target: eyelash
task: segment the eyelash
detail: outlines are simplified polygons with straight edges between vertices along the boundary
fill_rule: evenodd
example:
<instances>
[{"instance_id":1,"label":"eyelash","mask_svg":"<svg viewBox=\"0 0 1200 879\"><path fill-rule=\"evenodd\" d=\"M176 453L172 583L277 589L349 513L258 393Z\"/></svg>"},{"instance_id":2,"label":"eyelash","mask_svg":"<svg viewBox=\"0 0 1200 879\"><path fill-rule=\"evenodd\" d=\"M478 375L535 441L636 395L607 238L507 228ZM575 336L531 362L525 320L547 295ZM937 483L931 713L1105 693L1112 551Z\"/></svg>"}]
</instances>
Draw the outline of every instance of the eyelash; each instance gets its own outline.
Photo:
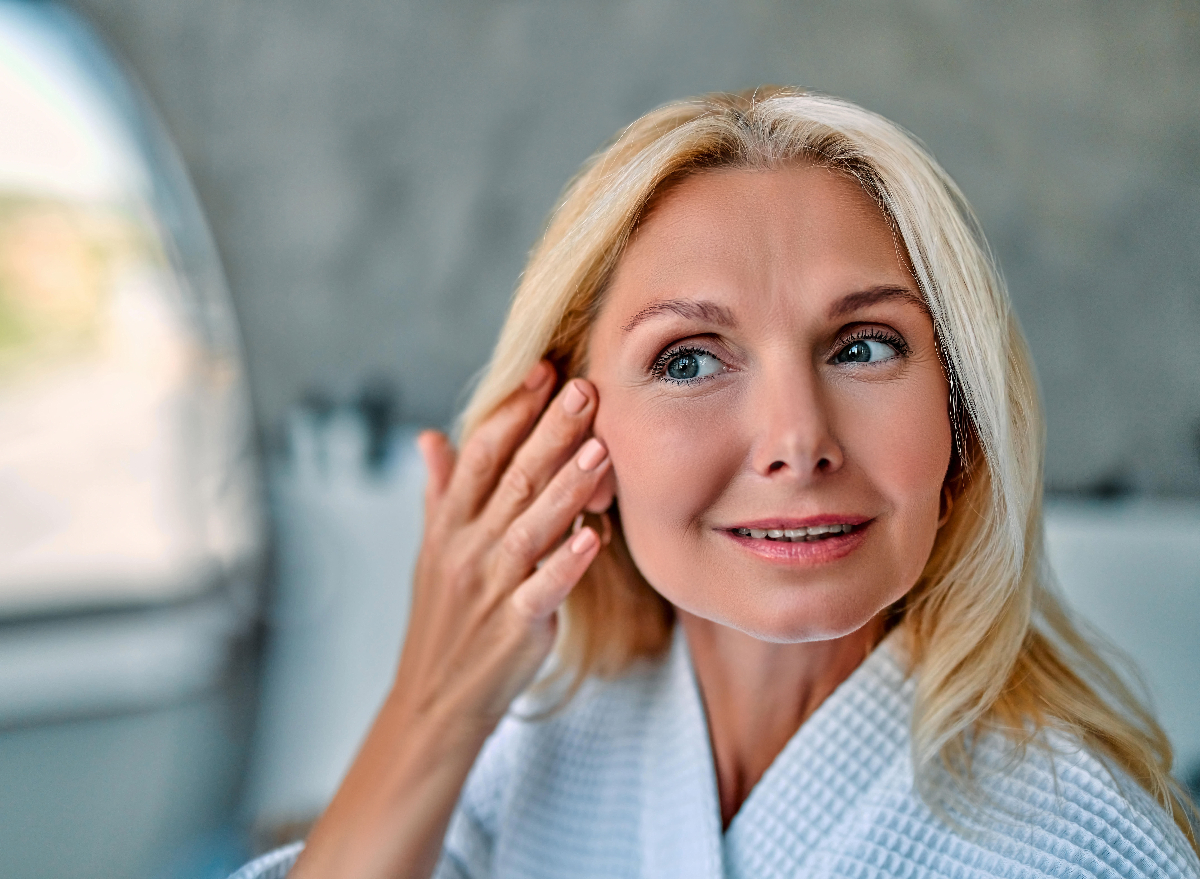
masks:
<instances>
[{"instance_id":1,"label":"eyelash","mask_svg":"<svg viewBox=\"0 0 1200 879\"><path fill-rule=\"evenodd\" d=\"M706 348L688 345L683 345L678 347L670 348L658 356L651 369L652 375L655 379L675 385L695 385L714 376L707 376L690 379L674 379L666 374L666 368L668 363L677 356L685 354L703 354L714 358L723 363L722 359Z\"/></svg>"},{"instance_id":2,"label":"eyelash","mask_svg":"<svg viewBox=\"0 0 1200 879\"><path fill-rule=\"evenodd\" d=\"M870 328L855 332L849 336L840 339L832 356L835 357L849 346L858 341L879 341L889 345L895 349L899 357L906 357L910 353L910 349L906 341L901 337L893 332L888 332L879 328Z\"/></svg>"},{"instance_id":3,"label":"eyelash","mask_svg":"<svg viewBox=\"0 0 1200 879\"><path fill-rule=\"evenodd\" d=\"M657 380L676 385L694 385L714 376L707 376L684 380L671 378L666 373L667 364L677 356L687 354L702 354L720 360L713 352L705 348L691 345L684 345L668 349L658 356L651 368L652 376ZM871 328L858 331L839 340L833 355L834 357L849 346L859 341L878 341L892 346L900 357L907 357L911 350L905 340L897 334L877 328Z\"/></svg>"}]
</instances>

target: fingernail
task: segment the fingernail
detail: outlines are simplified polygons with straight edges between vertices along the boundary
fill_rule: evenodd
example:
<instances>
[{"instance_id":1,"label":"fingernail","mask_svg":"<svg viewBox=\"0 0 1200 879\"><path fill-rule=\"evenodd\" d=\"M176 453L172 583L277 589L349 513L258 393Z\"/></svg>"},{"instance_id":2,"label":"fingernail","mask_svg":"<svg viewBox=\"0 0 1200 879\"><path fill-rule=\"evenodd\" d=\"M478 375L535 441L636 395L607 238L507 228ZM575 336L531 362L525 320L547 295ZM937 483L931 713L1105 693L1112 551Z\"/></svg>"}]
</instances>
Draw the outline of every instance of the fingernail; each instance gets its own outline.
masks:
<instances>
[{"instance_id":1,"label":"fingernail","mask_svg":"<svg viewBox=\"0 0 1200 879\"><path fill-rule=\"evenodd\" d=\"M563 397L563 406L566 411L571 414L577 414L582 411L587 402L587 397L579 388L577 382L572 381L568 386Z\"/></svg>"},{"instance_id":2,"label":"fingernail","mask_svg":"<svg viewBox=\"0 0 1200 879\"><path fill-rule=\"evenodd\" d=\"M570 544L570 550L576 554L581 554L589 550L597 542L597 534L590 528L584 528L573 538Z\"/></svg>"},{"instance_id":3,"label":"fingernail","mask_svg":"<svg viewBox=\"0 0 1200 879\"><path fill-rule=\"evenodd\" d=\"M545 361L539 361L528 374L523 384L526 389L531 391L542 387L550 377L550 371L546 369Z\"/></svg>"},{"instance_id":4,"label":"fingernail","mask_svg":"<svg viewBox=\"0 0 1200 879\"><path fill-rule=\"evenodd\" d=\"M577 459L578 465L582 471L590 471L596 468L607 456L607 450L599 440L593 437L586 442L582 448Z\"/></svg>"}]
</instances>

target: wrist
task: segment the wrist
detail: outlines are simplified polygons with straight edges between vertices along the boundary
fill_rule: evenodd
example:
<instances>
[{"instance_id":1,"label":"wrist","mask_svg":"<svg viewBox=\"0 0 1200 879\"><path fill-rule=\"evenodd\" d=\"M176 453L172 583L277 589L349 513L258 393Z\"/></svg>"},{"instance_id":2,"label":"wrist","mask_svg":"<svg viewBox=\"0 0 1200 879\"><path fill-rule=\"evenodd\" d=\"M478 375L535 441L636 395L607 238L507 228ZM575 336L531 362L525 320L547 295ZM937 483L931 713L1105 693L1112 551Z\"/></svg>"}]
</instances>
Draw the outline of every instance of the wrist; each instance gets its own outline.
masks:
<instances>
[{"instance_id":1,"label":"wrist","mask_svg":"<svg viewBox=\"0 0 1200 879\"><path fill-rule=\"evenodd\" d=\"M310 833L309 844L297 865L297 877L413 877L429 875L441 848L442 838L469 771L494 724L481 723L443 699L420 701L398 685L388 694L367 737L334 800Z\"/></svg>"},{"instance_id":2,"label":"wrist","mask_svg":"<svg viewBox=\"0 0 1200 879\"><path fill-rule=\"evenodd\" d=\"M475 757L502 717L486 715L467 699L455 698L455 694L446 694L435 698L397 682L388 693L377 716L375 727L384 726L395 732L392 738L399 754L419 754L426 758L473 764Z\"/></svg>"}]
</instances>

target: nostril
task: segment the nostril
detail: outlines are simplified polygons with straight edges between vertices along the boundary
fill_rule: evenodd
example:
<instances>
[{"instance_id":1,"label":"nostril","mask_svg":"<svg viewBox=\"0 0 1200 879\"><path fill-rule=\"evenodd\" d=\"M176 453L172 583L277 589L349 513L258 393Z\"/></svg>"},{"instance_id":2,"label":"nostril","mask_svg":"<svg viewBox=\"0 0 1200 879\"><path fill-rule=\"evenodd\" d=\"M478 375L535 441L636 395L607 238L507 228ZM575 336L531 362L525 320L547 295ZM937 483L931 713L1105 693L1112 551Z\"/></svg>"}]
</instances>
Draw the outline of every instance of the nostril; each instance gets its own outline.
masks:
<instances>
[{"instance_id":1,"label":"nostril","mask_svg":"<svg viewBox=\"0 0 1200 879\"><path fill-rule=\"evenodd\" d=\"M823 458L819 459L816 466L819 471L827 470L831 465L830 459L822 457Z\"/></svg>"},{"instance_id":2,"label":"nostril","mask_svg":"<svg viewBox=\"0 0 1200 879\"><path fill-rule=\"evenodd\" d=\"M772 473L777 471L785 466L784 462L780 460L775 460L769 467L768 472Z\"/></svg>"}]
</instances>

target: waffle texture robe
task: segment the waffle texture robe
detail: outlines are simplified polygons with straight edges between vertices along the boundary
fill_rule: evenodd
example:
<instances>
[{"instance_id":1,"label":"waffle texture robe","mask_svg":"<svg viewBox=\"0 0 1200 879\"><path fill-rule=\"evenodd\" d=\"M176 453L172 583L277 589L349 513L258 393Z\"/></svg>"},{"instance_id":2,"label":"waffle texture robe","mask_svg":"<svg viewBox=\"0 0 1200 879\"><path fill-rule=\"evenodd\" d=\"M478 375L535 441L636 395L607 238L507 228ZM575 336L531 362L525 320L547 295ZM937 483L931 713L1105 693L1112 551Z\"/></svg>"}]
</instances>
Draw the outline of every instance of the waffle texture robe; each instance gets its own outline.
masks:
<instances>
[{"instance_id":1,"label":"waffle texture robe","mask_svg":"<svg viewBox=\"0 0 1200 879\"><path fill-rule=\"evenodd\" d=\"M714 767L703 709L683 634L678 629L666 660L639 666L617 682L589 682L564 711L540 722L507 717L486 744L467 782L447 834L436 879L571 879L641 877L648 879L770 879L774 877L881 879L1061 877L1065 879L1198 879L1200 863L1167 813L1123 773L1111 773L1092 755L1062 743L1052 760L1036 749L1017 762L999 740L981 739L975 749L975 769L993 812L948 825L934 815L913 790L910 735L914 681L906 675L893 638L886 640L804 723L751 792L726 831L722 831ZM301 850L298 844L264 856L235 874L235 879L282 879Z\"/></svg>"}]
</instances>

